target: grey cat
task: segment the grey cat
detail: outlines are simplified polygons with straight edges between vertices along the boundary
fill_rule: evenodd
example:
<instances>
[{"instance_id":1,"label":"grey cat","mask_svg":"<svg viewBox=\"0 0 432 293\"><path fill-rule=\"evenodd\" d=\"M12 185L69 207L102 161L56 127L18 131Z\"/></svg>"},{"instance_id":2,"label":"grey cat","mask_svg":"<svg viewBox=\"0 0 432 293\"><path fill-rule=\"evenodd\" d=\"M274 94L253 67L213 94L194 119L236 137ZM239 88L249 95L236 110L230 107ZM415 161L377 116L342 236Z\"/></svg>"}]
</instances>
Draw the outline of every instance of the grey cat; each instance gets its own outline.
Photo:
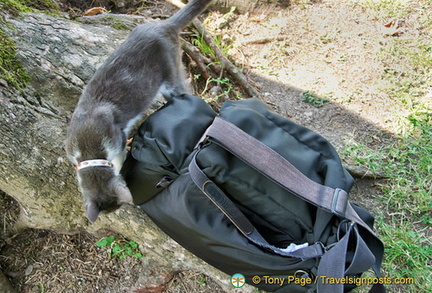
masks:
<instances>
[{"instance_id":1,"label":"grey cat","mask_svg":"<svg viewBox=\"0 0 432 293\"><path fill-rule=\"evenodd\" d=\"M120 174L120 170L125 159L126 153L126 140L133 125L138 121L154 99L160 94L167 98L189 92L185 82L185 74L181 62L179 42L179 34L182 29L205 9L211 0L193 0L167 20L156 23L143 24L134 29L125 41L107 60L96 72L85 88L81 96L71 119L66 140L66 150L68 157L76 167L79 187L84 197L87 218L94 223L101 211L110 212L116 209L123 203L132 203L132 196Z\"/></svg>"}]
</instances>

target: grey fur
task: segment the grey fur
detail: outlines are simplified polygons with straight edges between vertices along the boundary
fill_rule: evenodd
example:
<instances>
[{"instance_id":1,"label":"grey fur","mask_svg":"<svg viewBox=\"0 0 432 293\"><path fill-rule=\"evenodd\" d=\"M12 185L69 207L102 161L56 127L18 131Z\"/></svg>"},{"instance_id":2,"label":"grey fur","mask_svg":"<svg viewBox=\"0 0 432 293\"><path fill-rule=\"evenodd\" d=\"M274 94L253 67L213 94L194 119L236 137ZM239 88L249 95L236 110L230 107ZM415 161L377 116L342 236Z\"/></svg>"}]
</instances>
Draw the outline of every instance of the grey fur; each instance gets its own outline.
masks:
<instances>
[{"instance_id":1,"label":"grey fur","mask_svg":"<svg viewBox=\"0 0 432 293\"><path fill-rule=\"evenodd\" d=\"M191 21L205 9L211 0L193 0L166 21L140 25L134 29L126 40L106 61L96 72L85 88L80 98L69 125L66 146L68 157L74 164L87 160L96 159L106 159L114 162L114 169L109 167L90 167L77 172L79 186L84 197L87 217L94 222L101 211L109 212L115 210L123 203L132 203L132 197L123 179L119 173L126 154L126 140L133 122L142 115L159 93L168 98L185 93L189 91L185 83L185 74L181 63L179 41L178 36L182 28Z\"/></svg>"}]
</instances>

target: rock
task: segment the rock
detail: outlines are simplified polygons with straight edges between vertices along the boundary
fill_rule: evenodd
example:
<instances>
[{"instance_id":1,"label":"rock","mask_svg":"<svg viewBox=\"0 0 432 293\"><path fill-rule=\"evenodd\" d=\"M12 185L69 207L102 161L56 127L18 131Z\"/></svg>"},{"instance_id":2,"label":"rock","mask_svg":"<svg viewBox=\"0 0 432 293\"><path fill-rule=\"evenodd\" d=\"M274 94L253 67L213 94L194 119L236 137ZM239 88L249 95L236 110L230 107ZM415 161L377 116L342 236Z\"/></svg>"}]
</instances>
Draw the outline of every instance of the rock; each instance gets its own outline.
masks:
<instances>
[{"instance_id":1,"label":"rock","mask_svg":"<svg viewBox=\"0 0 432 293\"><path fill-rule=\"evenodd\" d=\"M12 286L9 281L7 277L0 271L0 292L5 293L16 293L16 291Z\"/></svg>"}]
</instances>

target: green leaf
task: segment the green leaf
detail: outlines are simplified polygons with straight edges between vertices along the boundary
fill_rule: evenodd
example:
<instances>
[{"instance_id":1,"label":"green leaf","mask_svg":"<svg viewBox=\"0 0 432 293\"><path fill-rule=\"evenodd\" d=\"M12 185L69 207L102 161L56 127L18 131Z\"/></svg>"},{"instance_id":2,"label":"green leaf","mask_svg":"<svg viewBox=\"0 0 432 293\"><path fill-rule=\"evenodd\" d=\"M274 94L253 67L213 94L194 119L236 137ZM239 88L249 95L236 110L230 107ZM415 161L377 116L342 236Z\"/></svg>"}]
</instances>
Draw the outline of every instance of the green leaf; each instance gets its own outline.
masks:
<instances>
[{"instance_id":1,"label":"green leaf","mask_svg":"<svg viewBox=\"0 0 432 293\"><path fill-rule=\"evenodd\" d=\"M96 242L96 244L99 248L110 247L112 244L114 240L114 236L108 236L110 237L106 237L101 240Z\"/></svg>"},{"instance_id":2,"label":"green leaf","mask_svg":"<svg viewBox=\"0 0 432 293\"><path fill-rule=\"evenodd\" d=\"M117 244L113 246L112 251L113 254L116 255L120 254L123 250L123 248L118 244Z\"/></svg>"},{"instance_id":3,"label":"green leaf","mask_svg":"<svg viewBox=\"0 0 432 293\"><path fill-rule=\"evenodd\" d=\"M140 253L135 253L133 256L136 258L141 258L144 256Z\"/></svg>"}]
</instances>

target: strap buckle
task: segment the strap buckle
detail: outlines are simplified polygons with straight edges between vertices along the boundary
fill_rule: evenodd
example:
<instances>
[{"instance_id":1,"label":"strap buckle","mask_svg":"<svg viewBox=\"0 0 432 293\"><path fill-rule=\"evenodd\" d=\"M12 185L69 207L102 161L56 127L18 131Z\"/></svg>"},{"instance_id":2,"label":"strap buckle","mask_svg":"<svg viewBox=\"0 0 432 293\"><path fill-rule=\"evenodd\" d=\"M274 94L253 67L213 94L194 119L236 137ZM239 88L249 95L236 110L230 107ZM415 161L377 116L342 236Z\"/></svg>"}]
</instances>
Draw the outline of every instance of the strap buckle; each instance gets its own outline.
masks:
<instances>
[{"instance_id":1,"label":"strap buckle","mask_svg":"<svg viewBox=\"0 0 432 293\"><path fill-rule=\"evenodd\" d=\"M342 217L345 217L345 213L348 202L348 193L340 188L336 188L333 195L331 206L331 211L332 213Z\"/></svg>"},{"instance_id":2,"label":"strap buckle","mask_svg":"<svg viewBox=\"0 0 432 293\"><path fill-rule=\"evenodd\" d=\"M205 132L196 144L194 148L195 149L200 149L207 145L209 142L209 137L207 135L208 130L205 131Z\"/></svg>"}]
</instances>

